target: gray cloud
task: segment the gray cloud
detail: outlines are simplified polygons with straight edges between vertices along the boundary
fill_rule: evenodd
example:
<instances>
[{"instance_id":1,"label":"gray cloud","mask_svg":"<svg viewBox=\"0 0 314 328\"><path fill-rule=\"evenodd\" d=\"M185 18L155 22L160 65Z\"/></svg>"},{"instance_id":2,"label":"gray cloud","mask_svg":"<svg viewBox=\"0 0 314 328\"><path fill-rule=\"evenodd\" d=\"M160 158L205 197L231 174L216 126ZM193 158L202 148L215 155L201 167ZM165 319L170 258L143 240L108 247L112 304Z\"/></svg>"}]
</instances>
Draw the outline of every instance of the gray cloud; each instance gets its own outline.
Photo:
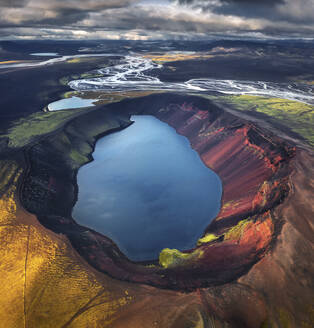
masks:
<instances>
[{"instance_id":1,"label":"gray cloud","mask_svg":"<svg viewBox=\"0 0 314 328\"><path fill-rule=\"evenodd\" d=\"M187 5L193 8L197 8L215 13L221 15L229 15L250 18L262 18L266 20L273 20L297 22L303 23L306 22L313 24L314 16L314 0L176 0L174 1L181 5Z\"/></svg>"},{"instance_id":2,"label":"gray cloud","mask_svg":"<svg viewBox=\"0 0 314 328\"><path fill-rule=\"evenodd\" d=\"M314 1L309 0L164 0L157 2L150 0L56 0L45 1L39 0L1 0L0 7L0 37L6 37L15 36L23 37L80 38L151 38L184 38L207 37L213 33L238 34L243 34L291 35L314 36Z\"/></svg>"},{"instance_id":3,"label":"gray cloud","mask_svg":"<svg viewBox=\"0 0 314 328\"><path fill-rule=\"evenodd\" d=\"M0 8L3 7L14 7L12 8L20 7L24 7L25 5L29 0L1 0L0 4Z\"/></svg>"},{"instance_id":4,"label":"gray cloud","mask_svg":"<svg viewBox=\"0 0 314 328\"><path fill-rule=\"evenodd\" d=\"M39 26L61 26L76 23L87 17L94 12L100 12L117 8L125 8L132 4L138 2L138 0L67 0L52 0L45 2L41 0L1 0L0 7L2 7L0 14L0 26Z\"/></svg>"},{"instance_id":5,"label":"gray cloud","mask_svg":"<svg viewBox=\"0 0 314 328\"><path fill-rule=\"evenodd\" d=\"M242 4L258 6L260 5L263 6L266 4L274 5L274 4L278 3L282 3L285 1L283 0L220 0L220 2L225 3L229 3ZM198 5L204 6L217 3L217 1L213 0L179 0L177 1L181 4L200 4Z\"/></svg>"}]
</instances>

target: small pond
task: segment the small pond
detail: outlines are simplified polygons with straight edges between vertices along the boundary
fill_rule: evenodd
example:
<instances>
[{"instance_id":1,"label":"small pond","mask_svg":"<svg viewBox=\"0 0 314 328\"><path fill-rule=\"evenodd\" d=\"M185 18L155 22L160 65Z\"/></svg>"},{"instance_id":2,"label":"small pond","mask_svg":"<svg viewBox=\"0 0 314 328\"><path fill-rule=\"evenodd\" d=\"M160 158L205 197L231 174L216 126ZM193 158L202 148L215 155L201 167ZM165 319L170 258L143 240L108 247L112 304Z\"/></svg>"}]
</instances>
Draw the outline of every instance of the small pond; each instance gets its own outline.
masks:
<instances>
[{"instance_id":1,"label":"small pond","mask_svg":"<svg viewBox=\"0 0 314 328\"><path fill-rule=\"evenodd\" d=\"M97 143L93 154L94 160L81 168L78 173L78 183L79 189L78 200L73 210L73 216L78 223L91 228L111 238L118 246L131 260L140 261L157 259L162 248L176 248L182 250L193 248L206 227L219 212L222 192L222 185L219 177L211 170L204 165L199 156L191 147L188 139L180 135L170 126L151 116L132 116L133 124L128 128L101 138Z\"/></svg>"},{"instance_id":2,"label":"small pond","mask_svg":"<svg viewBox=\"0 0 314 328\"><path fill-rule=\"evenodd\" d=\"M94 106L95 99L85 99L75 96L71 96L73 97L61 99L57 101L53 102L48 105L48 110L50 111L54 111L67 109L80 108L88 107L90 106Z\"/></svg>"},{"instance_id":3,"label":"small pond","mask_svg":"<svg viewBox=\"0 0 314 328\"><path fill-rule=\"evenodd\" d=\"M52 57L59 56L59 54L58 53L50 52L43 52L39 53L32 53L29 55L36 56L43 56Z\"/></svg>"}]
</instances>

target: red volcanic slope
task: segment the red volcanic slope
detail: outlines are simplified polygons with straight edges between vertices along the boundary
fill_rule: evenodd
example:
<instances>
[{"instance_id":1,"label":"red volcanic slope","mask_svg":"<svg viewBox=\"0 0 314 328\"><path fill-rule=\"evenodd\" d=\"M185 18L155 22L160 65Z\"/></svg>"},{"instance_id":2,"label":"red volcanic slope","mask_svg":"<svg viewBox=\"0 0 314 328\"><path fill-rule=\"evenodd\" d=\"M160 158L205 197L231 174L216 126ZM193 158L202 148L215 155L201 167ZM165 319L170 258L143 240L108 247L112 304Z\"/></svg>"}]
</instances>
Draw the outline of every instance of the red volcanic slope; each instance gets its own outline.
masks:
<instances>
[{"instance_id":1,"label":"red volcanic slope","mask_svg":"<svg viewBox=\"0 0 314 328\"><path fill-rule=\"evenodd\" d=\"M116 277L136 282L146 283L158 286L185 289L195 288L206 285L222 283L233 279L247 271L250 266L262 257L274 237L275 228L271 213L271 209L285 196L288 191L287 179L289 170L289 160L294 154L294 149L287 146L279 140L271 139L252 125L229 114L212 112L210 108L197 109L192 104L183 103L169 105L165 108L145 112L145 114L151 114L175 128L177 132L187 137L190 141L192 146L200 155L205 164L216 172L220 176L224 187L221 210L217 218L208 226L207 231L222 237L217 241L197 247L202 252L201 256L182 262L178 265L164 269L143 267L112 255L104 255L103 251L95 245L92 253L86 249L84 253L95 267ZM248 218L250 223L241 229L241 234L235 239L228 240L224 235L229 229L240 221ZM104 242L103 237L97 236L98 242ZM196 249L185 252L191 254Z\"/></svg>"},{"instance_id":2,"label":"red volcanic slope","mask_svg":"<svg viewBox=\"0 0 314 328\"><path fill-rule=\"evenodd\" d=\"M74 181L66 178L73 175L73 171L66 171L68 158L63 146L60 131L35 145L28 157L31 164L30 173L25 185L40 181L34 188L25 188L26 196L24 202L38 218L41 224L57 233L61 233L69 239L76 250L93 267L118 279L135 282L131 284L113 279L111 283L145 289L145 295L138 293L139 303L128 312L121 311L122 324L114 324L115 327L151 327L160 321L160 327L178 328L194 326L201 317L200 326L245 328L280 327L313 327L313 201L313 152L292 147L267 132L214 106L209 102L200 102L199 98L174 95L158 95L124 102L93 111L71 122L64 130L69 145L75 147L85 155L91 154L96 135L101 133L109 127L122 128L129 124L128 118L133 114L151 114L174 127L178 132L188 137L192 146L200 155L206 165L218 173L224 185L221 210L218 216L207 228L205 233L215 234L218 239L186 252L189 258L184 260L176 259L174 265L167 268L130 262L110 239L87 228L77 225L67 212L69 207L57 208L58 212L50 212L57 207L47 205L72 203L75 199L73 189ZM50 165L49 159L59 155L59 168ZM193 326L189 317L195 309L199 311ZM167 291L142 284L179 290L185 292ZM177 295L177 299L171 298L170 294ZM39 189L46 184L50 188Z\"/></svg>"},{"instance_id":3,"label":"red volcanic slope","mask_svg":"<svg viewBox=\"0 0 314 328\"><path fill-rule=\"evenodd\" d=\"M175 109L171 108L167 113L160 112L155 116L173 126L180 134L185 136L190 140L192 148L198 152L204 163L219 175L223 183L223 189L222 208L216 221L236 215L240 221L244 216L271 208L274 203L279 200L281 193L287 186L280 185L276 179L286 168L288 159L294 155L294 148L290 148L279 141L265 135L251 124L241 121L229 114L225 118L219 117L213 120L210 111L202 111L184 103Z\"/></svg>"},{"instance_id":4,"label":"red volcanic slope","mask_svg":"<svg viewBox=\"0 0 314 328\"><path fill-rule=\"evenodd\" d=\"M163 287L188 290L204 286L222 284L235 279L243 274L264 255L278 230L279 222L274 221L272 211L284 198L288 192L288 178L290 170L290 159L294 156L295 150L276 138L265 134L253 125L230 114L216 108L206 101L203 109L185 101L187 97L167 99L166 104L152 106L148 109L126 109L128 115L137 114L151 114L175 128L177 132L187 137L206 165L215 171L221 178L223 185L222 207L218 217L206 228L206 233L214 234L219 238L212 242L198 246L194 249L186 252L192 255L184 261L179 260L167 268L156 266L151 267L130 262L110 239L91 230L79 228L71 218L60 216L49 216L39 219L49 227L52 221L56 231L66 234L79 253L92 265L97 269L120 279ZM68 125L67 136L70 141L74 132L73 138L77 138L76 129L87 130L79 126L88 122L88 129L96 129L101 121L97 115L103 111L89 113L88 120L74 121L75 129ZM65 181L51 174L48 185L58 189ZM51 143L51 147L46 144L42 151L56 147L55 136L45 140Z\"/></svg>"}]
</instances>

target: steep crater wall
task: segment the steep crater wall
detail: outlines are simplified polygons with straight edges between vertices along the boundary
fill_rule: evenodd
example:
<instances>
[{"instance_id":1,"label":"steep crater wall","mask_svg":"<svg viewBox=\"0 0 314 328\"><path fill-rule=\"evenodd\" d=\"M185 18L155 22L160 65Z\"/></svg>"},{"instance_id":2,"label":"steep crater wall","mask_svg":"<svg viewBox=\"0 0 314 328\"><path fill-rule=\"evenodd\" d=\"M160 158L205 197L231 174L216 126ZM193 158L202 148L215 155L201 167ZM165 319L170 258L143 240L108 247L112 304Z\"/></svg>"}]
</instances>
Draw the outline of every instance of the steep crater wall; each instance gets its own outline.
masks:
<instances>
[{"instance_id":1,"label":"steep crater wall","mask_svg":"<svg viewBox=\"0 0 314 328\"><path fill-rule=\"evenodd\" d=\"M119 279L167 288L189 290L200 287L223 284L233 280L246 273L253 264L260 260L275 241L281 225L280 220L274 217L273 211L276 206L283 202L289 191L290 160L296 151L279 139L261 130L257 127L222 110L203 98L164 93L104 106L75 118L61 130L41 140L36 144L25 150L29 168L20 195L23 204L27 210L37 215L41 224L57 233L65 234L82 257L96 269ZM124 256L112 240L88 228L78 225L70 215L77 196L76 174L79 167L92 160L91 156L97 139L107 133L121 129L131 124L130 115L152 115L174 127L179 133L187 137L206 165L215 171L220 177L223 183L222 208L216 219L209 225L194 249L184 252L166 249L161 254L159 263L133 263Z\"/></svg>"}]
</instances>

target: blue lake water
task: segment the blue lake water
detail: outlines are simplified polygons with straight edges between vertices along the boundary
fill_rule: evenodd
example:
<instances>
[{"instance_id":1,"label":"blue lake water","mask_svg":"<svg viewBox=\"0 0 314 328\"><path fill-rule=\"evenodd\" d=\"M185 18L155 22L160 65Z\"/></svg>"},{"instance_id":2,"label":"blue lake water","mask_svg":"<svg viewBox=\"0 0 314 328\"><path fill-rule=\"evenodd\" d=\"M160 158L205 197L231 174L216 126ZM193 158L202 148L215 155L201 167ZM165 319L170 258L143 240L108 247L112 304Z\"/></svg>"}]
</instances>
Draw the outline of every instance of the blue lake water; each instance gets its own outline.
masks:
<instances>
[{"instance_id":1,"label":"blue lake water","mask_svg":"<svg viewBox=\"0 0 314 328\"><path fill-rule=\"evenodd\" d=\"M61 99L57 101L50 103L48 106L49 111L54 111L68 109L78 108L82 108L92 106L94 106L93 102L97 101L94 99L85 99L75 96L73 96L73 97Z\"/></svg>"},{"instance_id":2,"label":"blue lake water","mask_svg":"<svg viewBox=\"0 0 314 328\"><path fill-rule=\"evenodd\" d=\"M44 52L40 53L32 53L29 55L38 56L46 56L50 57L59 56L59 55L58 53L50 52Z\"/></svg>"},{"instance_id":3,"label":"blue lake water","mask_svg":"<svg viewBox=\"0 0 314 328\"><path fill-rule=\"evenodd\" d=\"M98 141L93 155L94 161L80 168L78 175L78 183L79 189L78 200L73 210L73 216L78 223L89 227L111 238L131 260L138 261L157 259L161 250L165 248L176 248L182 250L194 247L204 230L219 211L222 192L222 185L219 177L204 165L199 156L191 147L188 139L180 135L170 126L151 116L132 116L133 124L124 130L105 136Z\"/></svg>"}]
</instances>

